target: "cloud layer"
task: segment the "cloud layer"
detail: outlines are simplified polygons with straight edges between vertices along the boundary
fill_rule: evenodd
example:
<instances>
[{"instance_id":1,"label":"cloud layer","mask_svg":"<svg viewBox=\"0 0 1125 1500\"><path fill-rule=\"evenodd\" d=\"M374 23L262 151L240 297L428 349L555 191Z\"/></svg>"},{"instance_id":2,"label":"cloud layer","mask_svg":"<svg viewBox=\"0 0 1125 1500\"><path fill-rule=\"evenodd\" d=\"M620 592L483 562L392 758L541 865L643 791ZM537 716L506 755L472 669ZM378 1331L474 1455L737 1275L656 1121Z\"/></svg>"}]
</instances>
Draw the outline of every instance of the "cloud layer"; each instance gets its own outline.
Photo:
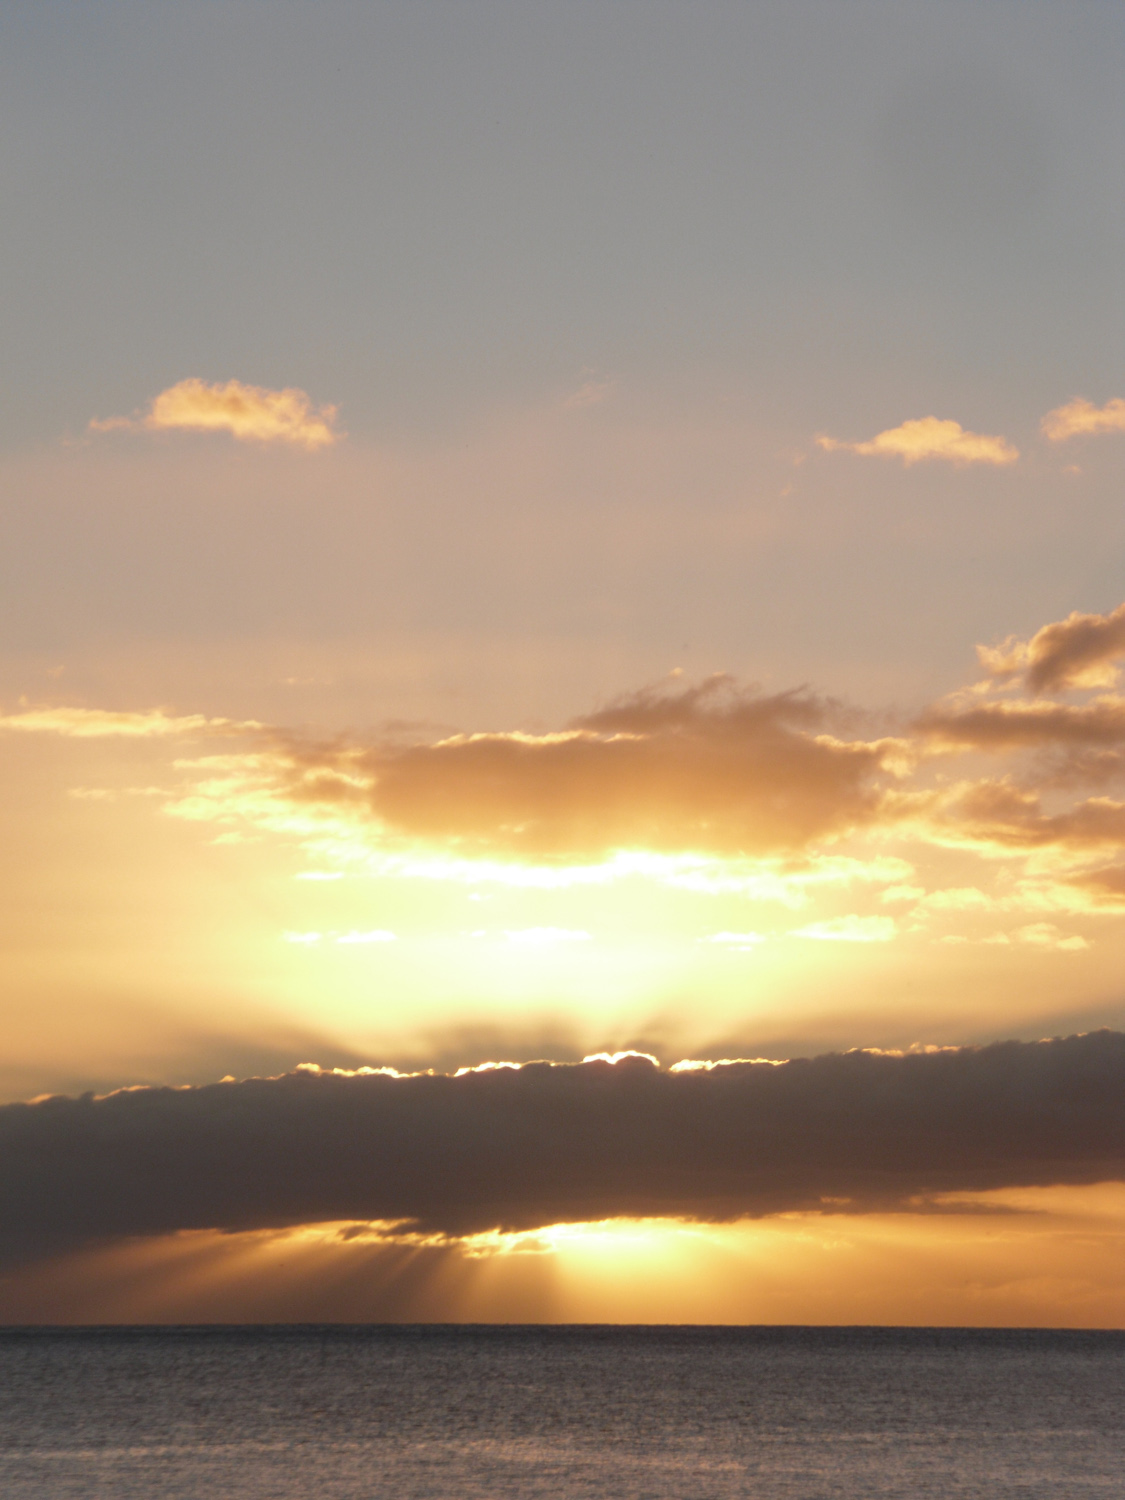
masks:
<instances>
[{"instance_id":1,"label":"cloud layer","mask_svg":"<svg viewBox=\"0 0 1125 1500\"><path fill-rule=\"evenodd\" d=\"M156 395L147 414L133 418L96 419L89 424L92 431L151 430L222 431L241 441L288 444L312 451L332 445L341 437L335 426L338 411L330 404L315 408L306 392L295 387L276 390L247 385L233 379L223 384L208 384L197 378L188 378Z\"/></svg>"},{"instance_id":2,"label":"cloud layer","mask_svg":"<svg viewBox=\"0 0 1125 1500\"><path fill-rule=\"evenodd\" d=\"M0 1217L8 1248L208 1228L233 1231L331 1221L396 1221L411 1229L453 1236L627 1216L677 1216L717 1221L795 1210L925 1209L933 1196L1017 1186L1088 1183L1125 1177L1125 1034L1101 1032L1059 1040L898 1055L852 1052L780 1064L734 1062L701 1070L665 1072L645 1058L494 1068L451 1076L329 1073L307 1069L276 1078L191 1088L139 1088L102 1097L54 1098L0 1107Z\"/></svg>"},{"instance_id":3,"label":"cloud layer","mask_svg":"<svg viewBox=\"0 0 1125 1500\"><path fill-rule=\"evenodd\" d=\"M967 431L956 421L928 416L905 421L898 427L881 432L869 441L850 443L822 435L816 438L817 445L828 451L845 450L862 456L899 457L906 466L929 460L944 460L959 466L978 464L1001 466L1013 463L1020 457L1018 451L1002 436L979 434Z\"/></svg>"},{"instance_id":4,"label":"cloud layer","mask_svg":"<svg viewBox=\"0 0 1125 1500\"><path fill-rule=\"evenodd\" d=\"M0 718L0 729L78 738L116 738L221 740L207 753L168 765L162 807L176 817L222 826L225 841L265 834L295 843L327 871L550 887L642 876L683 888L805 907L818 900L793 933L822 941L886 943L933 930L943 887L990 887L992 910L1026 911L1025 923L1055 912L1104 917L1120 906L1115 860L1125 851L1125 696L1090 688L1109 685L1125 652L1125 605L1104 615L1075 613L1023 639L979 649L988 677L930 705L891 734L871 735L871 718L804 690L764 695L717 676L688 687L677 678L619 699L555 732L494 731L410 742L400 732L316 740L258 723L182 715L25 706ZM987 865L950 873L934 861L952 848ZM569 920L524 924L556 939ZM720 919L734 933L744 929L738 917ZM844 889L861 885L870 893L857 899Z\"/></svg>"}]
</instances>

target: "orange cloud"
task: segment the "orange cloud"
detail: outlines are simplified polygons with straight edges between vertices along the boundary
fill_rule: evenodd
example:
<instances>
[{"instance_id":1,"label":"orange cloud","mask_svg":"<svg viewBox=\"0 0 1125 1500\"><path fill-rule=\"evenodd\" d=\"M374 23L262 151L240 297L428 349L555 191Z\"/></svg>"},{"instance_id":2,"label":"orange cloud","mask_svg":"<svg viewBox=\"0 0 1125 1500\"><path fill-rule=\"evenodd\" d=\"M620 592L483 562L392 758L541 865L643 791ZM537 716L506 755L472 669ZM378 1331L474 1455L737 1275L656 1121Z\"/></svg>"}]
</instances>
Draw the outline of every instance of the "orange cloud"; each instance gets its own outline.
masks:
<instances>
[{"instance_id":1,"label":"orange cloud","mask_svg":"<svg viewBox=\"0 0 1125 1500\"><path fill-rule=\"evenodd\" d=\"M1094 850L1125 846L1125 803L1108 798L1089 798L1055 814L1045 811L1040 796L1004 780L984 780L963 785L950 795L930 799L930 835L940 840L944 832L959 841L1005 849L1054 848L1073 851Z\"/></svg>"},{"instance_id":2,"label":"orange cloud","mask_svg":"<svg viewBox=\"0 0 1125 1500\"><path fill-rule=\"evenodd\" d=\"M925 711L916 722L916 729L942 744L964 750L975 749L997 752L1040 747L1095 747L1120 745L1125 739L1125 698L1107 697L1081 705L1036 702L1006 701L976 704L966 707L937 705Z\"/></svg>"},{"instance_id":3,"label":"orange cloud","mask_svg":"<svg viewBox=\"0 0 1125 1500\"><path fill-rule=\"evenodd\" d=\"M869 441L850 443L822 435L816 438L817 445L827 451L844 450L863 456L900 457L906 467L927 460L944 460L959 466L972 464L1005 465L1016 462L1019 452L1002 436L978 434L964 430L957 421L927 417L905 421L898 427L881 432Z\"/></svg>"},{"instance_id":4,"label":"orange cloud","mask_svg":"<svg viewBox=\"0 0 1125 1500\"><path fill-rule=\"evenodd\" d=\"M1113 398L1100 409L1084 398L1076 397L1068 403L1047 413L1041 420L1041 430L1050 442L1061 442L1075 436L1125 431L1125 399Z\"/></svg>"},{"instance_id":5,"label":"orange cloud","mask_svg":"<svg viewBox=\"0 0 1125 1500\"><path fill-rule=\"evenodd\" d=\"M762 696L718 675L694 686L642 689L552 732L497 731L404 743L400 735L372 740L307 740L272 726L158 711L135 713L64 707L25 707L0 717L0 730L88 738L246 737L243 745L177 763L164 811L181 818L225 825L229 839L249 827L301 845L329 874L352 866L404 878L486 881L544 889L637 877L703 893L732 893L804 907L814 888L863 883L888 886L886 900L920 900L915 865L882 852L893 838L913 862L921 849L955 847L1043 871L1045 859L1068 872L1108 860L1125 845L1125 698L1107 693L1078 703L993 695L981 684L925 709L899 736L862 737L845 708L803 690ZM1108 616L1076 616L995 651L1003 667L1033 683L1084 683L1120 646L1125 607ZM888 915L836 908L802 924L802 936L829 941L890 941L901 932ZM1004 756L999 770L934 781L935 761L954 754ZM510 943L582 941L575 929L543 925L507 934ZM1091 911L1107 906L1092 888L1085 897ZM1030 907L1045 911L1039 891Z\"/></svg>"},{"instance_id":6,"label":"orange cloud","mask_svg":"<svg viewBox=\"0 0 1125 1500\"><path fill-rule=\"evenodd\" d=\"M990 677L1002 681L1022 677L1031 692L1053 692L1110 685L1116 680L1117 670L1113 663L1125 655L1125 608L1124 604L1106 614L1072 613L1064 620L1050 623L1039 630L1026 642L1012 636L994 648L977 646L978 656Z\"/></svg>"},{"instance_id":7,"label":"orange cloud","mask_svg":"<svg viewBox=\"0 0 1125 1500\"><path fill-rule=\"evenodd\" d=\"M92 431L133 430L225 431L240 441L290 444L312 451L335 444L341 435L335 428L337 409L330 405L314 408L307 393L295 387L276 390L246 385L237 380L210 385L197 378L188 378L155 396L148 413L141 417L94 420L88 425Z\"/></svg>"},{"instance_id":8,"label":"orange cloud","mask_svg":"<svg viewBox=\"0 0 1125 1500\"><path fill-rule=\"evenodd\" d=\"M22 708L14 714L0 714L0 729L28 733L47 733L69 738L158 738L202 732L215 733L240 732L261 727L252 721L239 722L221 718L211 719L199 714L176 716L159 709L144 712L114 711L65 706L44 706L35 708Z\"/></svg>"},{"instance_id":9,"label":"orange cloud","mask_svg":"<svg viewBox=\"0 0 1125 1500\"><path fill-rule=\"evenodd\" d=\"M840 741L821 731L829 715L827 706L800 692L760 698L736 692L726 679L717 678L675 694L641 691L554 734L499 733L460 735L427 745L291 748L281 794L294 803L361 808L395 833L453 846L466 856L597 857L618 849L739 855L793 849L841 835L874 817L880 799L873 780L892 751L889 742Z\"/></svg>"}]
</instances>

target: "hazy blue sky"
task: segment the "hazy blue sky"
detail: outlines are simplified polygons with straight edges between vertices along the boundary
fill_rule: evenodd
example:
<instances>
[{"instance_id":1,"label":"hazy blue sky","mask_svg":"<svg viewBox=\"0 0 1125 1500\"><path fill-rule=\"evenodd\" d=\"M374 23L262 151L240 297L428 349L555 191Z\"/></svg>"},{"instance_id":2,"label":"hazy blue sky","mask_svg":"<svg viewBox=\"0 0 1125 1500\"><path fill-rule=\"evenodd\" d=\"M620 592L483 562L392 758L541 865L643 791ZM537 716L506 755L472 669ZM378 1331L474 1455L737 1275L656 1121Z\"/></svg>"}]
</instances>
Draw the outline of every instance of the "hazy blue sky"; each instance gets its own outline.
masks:
<instances>
[{"instance_id":1,"label":"hazy blue sky","mask_svg":"<svg viewBox=\"0 0 1125 1500\"><path fill-rule=\"evenodd\" d=\"M130 409L189 370L329 392L360 437L441 430L490 406L566 392L584 367L659 389L748 393L771 427L864 427L899 409L957 405L967 423L1016 423L1078 387L1095 398L1119 385L1125 358L1122 291L1125 16L1116 3L772 3L362 4L48 4L0 17L5 366L3 435L9 449L82 429L94 409Z\"/></svg>"}]
</instances>

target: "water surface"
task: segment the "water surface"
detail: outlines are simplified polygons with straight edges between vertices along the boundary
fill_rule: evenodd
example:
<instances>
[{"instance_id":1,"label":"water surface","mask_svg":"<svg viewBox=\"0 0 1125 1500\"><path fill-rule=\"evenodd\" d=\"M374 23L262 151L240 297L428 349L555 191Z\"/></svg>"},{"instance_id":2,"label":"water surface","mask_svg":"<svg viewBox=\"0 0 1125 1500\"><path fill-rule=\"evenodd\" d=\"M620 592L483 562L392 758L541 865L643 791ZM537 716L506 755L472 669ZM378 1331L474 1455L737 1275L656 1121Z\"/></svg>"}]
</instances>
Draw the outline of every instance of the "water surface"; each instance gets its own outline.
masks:
<instances>
[{"instance_id":1,"label":"water surface","mask_svg":"<svg viewBox=\"0 0 1125 1500\"><path fill-rule=\"evenodd\" d=\"M1125 1489L1125 1333L889 1329L348 1326L0 1330L0 1493L8 1500L299 1500L460 1500L606 1497L615 1500L809 1500L880 1497L1119 1498Z\"/></svg>"}]
</instances>

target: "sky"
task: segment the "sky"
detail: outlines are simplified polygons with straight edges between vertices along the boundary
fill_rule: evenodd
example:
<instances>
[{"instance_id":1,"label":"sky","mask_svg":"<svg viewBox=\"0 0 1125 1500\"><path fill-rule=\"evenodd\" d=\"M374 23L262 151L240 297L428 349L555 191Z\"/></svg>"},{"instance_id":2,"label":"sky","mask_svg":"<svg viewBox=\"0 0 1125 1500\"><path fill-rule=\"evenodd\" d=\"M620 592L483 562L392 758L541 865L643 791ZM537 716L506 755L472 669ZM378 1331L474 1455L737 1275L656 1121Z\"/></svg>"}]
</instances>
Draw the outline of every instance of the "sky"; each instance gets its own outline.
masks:
<instances>
[{"instance_id":1,"label":"sky","mask_svg":"<svg viewBox=\"0 0 1125 1500\"><path fill-rule=\"evenodd\" d=\"M1125 521L1124 14L1111 2L843 0L658 3L47 3L0 12L0 797L0 1321L446 1320L1125 1325L1125 995Z\"/></svg>"}]
</instances>

